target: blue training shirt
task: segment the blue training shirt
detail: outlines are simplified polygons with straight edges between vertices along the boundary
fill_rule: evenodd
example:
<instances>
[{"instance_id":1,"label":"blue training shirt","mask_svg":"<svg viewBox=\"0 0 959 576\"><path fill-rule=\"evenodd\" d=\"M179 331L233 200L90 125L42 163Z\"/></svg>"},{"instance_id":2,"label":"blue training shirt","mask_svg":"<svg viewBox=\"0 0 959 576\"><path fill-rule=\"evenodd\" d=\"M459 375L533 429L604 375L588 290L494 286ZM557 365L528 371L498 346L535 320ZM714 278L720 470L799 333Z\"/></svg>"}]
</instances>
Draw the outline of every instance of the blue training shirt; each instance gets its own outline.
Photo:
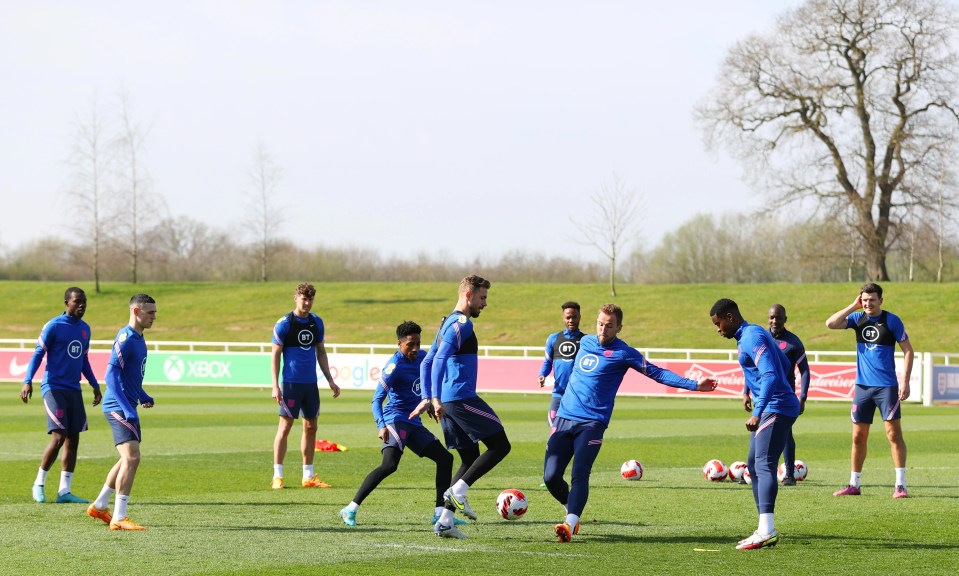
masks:
<instances>
[{"instance_id":1,"label":"blue training shirt","mask_svg":"<svg viewBox=\"0 0 959 576\"><path fill-rule=\"evenodd\" d=\"M877 317L870 317L863 311L858 311L849 315L846 320L846 329L856 329L857 339L857 369L856 384L869 387L898 387L899 383L896 373L894 356L896 344L908 340L908 335L900 318L891 312L883 311Z\"/></svg>"},{"instance_id":2,"label":"blue training shirt","mask_svg":"<svg viewBox=\"0 0 959 576\"><path fill-rule=\"evenodd\" d=\"M437 397L443 402L462 400L476 397L476 387L478 367L478 341L473 330L473 324L469 317L458 311L454 311L443 322L434 342L421 365L421 376L422 398L427 399Z\"/></svg>"},{"instance_id":3,"label":"blue training shirt","mask_svg":"<svg viewBox=\"0 0 959 576\"><path fill-rule=\"evenodd\" d=\"M46 354L47 360L41 388L41 394L54 390L81 391L80 378L82 374L94 389L100 388L89 361L88 355L91 332L89 325L80 318L72 317L65 312L45 323L37 340L37 345L28 365L24 380L24 384L31 384L34 376Z\"/></svg>"},{"instance_id":4,"label":"blue training shirt","mask_svg":"<svg viewBox=\"0 0 959 576\"><path fill-rule=\"evenodd\" d=\"M147 358L147 347L143 336L128 325L119 330L113 345L106 373L106 391L103 397L102 406L104 414L121 410L126 420L138 418L137 405L143 403L153 403L153 398L146 394L142 387Z\"/></svg>"},{"instance_id":5,"label":"blue training shirt","mask_svg":"<svg viewBox=\"0 0 959 576\"><path fill-rule=\"evenodd\" d=\"M586 335L580 341L580 350L576 357L569 384L558 409L556 416L576 421L599 421L609 425L616 394L628 369L632 369L664 385L691 390L698 389L698 382L678 375L649 363L640 352L616 337L607 347L600 345L597 335Z\"/></svg>"},{"instance_id":6,"label":"blue training shirt","mask_svg":"<svg viewBox=\"0 0 959 576\"><path fill-rule=\"evenodd\" d=\"M743 371L746 384L753 398L753 416L760 416L765 412L779 413L787 416L798 417L800 406L793 387L790 383L787 374L791 367L790 362L770 333L762 327L744 321L735 334L738 345L739 361Z\"/></svg>"},{"instance_id":7,"label":"blue training shirt","mask_svg":"<svg viewBox=\"0 0 959 576\"><path fill-rule=\"evenodd\" d=\"M379 430L388 424L398 421L414 425L423 426L419 416L410 420L409 415L419 404L421 399L420 372L420 367L427 353L419 350L415 361L410 361L403 353L398 350L383 368L382 373L372 400L372 414ZM386 406L382 404L386 399Z\"/></svg>"},{"instance_id":8,"label":"blue training shirt","mask_svg":"<svg viewBox=\"0 0 959 576\"><path fill-rule=\"evenodd\" d=\"M576 355L579 350L579 343L584 333L578 330L572 333L568 328L562 331L551 334L546 341L544 361L539 374L540 377L546 377L552 370L555 381L552 392L552 397L561 397L567 388Z\"/></svg>"},{"instance_id":9,"label":"blue training shirt","mask_svg":"<svg viewBox=\"0 0 959 576\"><path fill-rule=\"evenodd\" d=\"M277 345L284 346L282 353L282 359L281 382L305 384L318 384L316 346L324 342L324 325L322 319L314 313L310 312L308 317L301 318L293 314L284 315L276 322L273 330L272 343ZM290 331L297 330L302 334L308 334L311 317L315 323L318 333L316 337L311 336L307 338L312 338L312 343L305 345L296 345L288 346L284 344ZM304 339L305 342L311 342L309 339Z\"/></svg>"},{"instance_id":10,"label":"blue training shirt","mask_svg":"<svg viewBox=\"0 0 959 576\"><path fill-rule=\"evenodd\" d=\"M804 347L800 339L793 333L785 329L783 329L779 336L773 336L780 348L784 353L791 364L790 368L787 372L787 377L795 391L795 369L798 368L800 373L800 399L806 399L808 395L808 390L810 382L810 370Z\"/></svg>"}]
</instances>

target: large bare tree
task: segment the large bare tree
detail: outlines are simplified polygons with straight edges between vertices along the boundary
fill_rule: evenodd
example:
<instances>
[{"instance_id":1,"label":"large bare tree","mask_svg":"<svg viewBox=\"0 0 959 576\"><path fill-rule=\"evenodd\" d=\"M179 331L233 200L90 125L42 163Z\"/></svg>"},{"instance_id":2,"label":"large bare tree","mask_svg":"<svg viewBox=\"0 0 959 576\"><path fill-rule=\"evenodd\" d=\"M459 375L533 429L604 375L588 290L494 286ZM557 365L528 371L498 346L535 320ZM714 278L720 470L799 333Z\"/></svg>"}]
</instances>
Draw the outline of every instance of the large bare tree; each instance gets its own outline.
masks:
<instances>
[{"instance_id":1,"label":"large bare tree","mask_svg":"<svg viewBox=\"0 0 959 576\"><path fill-rule=\"evenodd\" d=\"M265 143L258 142L254 155L253 161L248 170L248 181L249 187L246 194L248 201L247 222L254 236L259 260L260 280L264 282L268 281L271 249L278 239L278 234L285 220L282 206L277 195L279 183L282 178L282 170L275 162Z\"/></svg>"},{"instance_id":2,"label":"large bare tree","mask_svg":"<svg viewBox=\"0 0 959 576\"><path fill-rule=\"evenodd\" d=\"M570 217L572 224L582 232L582 243L591 245L597 248L609 262L609 284L612 297L616 297L616 270L617 260L627 241L635 239L638 212L642 205L642 199L636 190L628 187L618 175L614 174L610 183L603 183L599 189L588 198L592 208Z\"/></svg>"},{"instance_id":3,"label":"large bare tree","mask_svg":"<svg viewBox=\"0 0 959 576\"><path fill-rule=\"evenodd\" d=\"M90 252L89 257L95 285L95 292L100 293L101 261L101 251L104 241L104 228L106 216L104 209L108 188L107 184L111 156L106 134L107 127L105 119L99 111L95 97L89 108L83 115L78 115L74 125L73 141L68 162L71 168L71 173L68 191L69 201L75 217L71 216L70 220L78 229L79 236L89 241Z\"/></svg>"},{"instance_id":4,"label":"large bare tree","mask_svg":"<svg viewBox=\"0 0 959 576\"><path fill-rule=\"evenodd\" d=\"M697 118L705 129L707 145L714 148L727 144L750 165L749 170L767 190L773 209L787 205L825 210L827 214L853 213L852 225L861 240L869 279L887 280L886 256L911 206L935 212L938 190L918 183L935 181L941 164L954 164L947 157L957 134L956 93L958 77L952 40L958 27L954 7L942 0L810 0L781 16L773 30L744 39L729 49L714 90L697 109Z\"/></svg>"}]
</instances>

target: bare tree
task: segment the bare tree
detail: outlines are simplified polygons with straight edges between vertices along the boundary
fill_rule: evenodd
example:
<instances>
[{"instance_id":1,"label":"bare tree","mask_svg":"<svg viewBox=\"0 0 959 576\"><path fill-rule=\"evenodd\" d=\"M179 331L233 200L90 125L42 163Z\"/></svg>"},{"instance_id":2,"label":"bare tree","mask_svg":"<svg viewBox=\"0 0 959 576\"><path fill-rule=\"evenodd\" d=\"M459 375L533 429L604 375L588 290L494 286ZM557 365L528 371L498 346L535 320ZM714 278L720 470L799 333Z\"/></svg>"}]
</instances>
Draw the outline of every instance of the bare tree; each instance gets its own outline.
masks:
<instances>
[{"instance_id":1,"label":"bare tree","mask_svg":"<svg viewBox=\"0 0 959 576\"><path fill-rule=\"evenodd\" d=\"M142 224L146 216L162 209L162 201L150 193L151 181L144 164L145 143L150 129L133 119L129 98L125 92L121 92L119 99L119 132L114 142L117 152L118 197L122 199L119 204L120 214L117 219L118 229L128 238L127 251L130 259L129 263L130 281L135 284L139 281L138 275L142 229Z\"/></svg>"},{"instance_id":2,"label":"bare tree","mask_svg":"<svg viewBox=\"0 0 959 576\"><path fill-rule=\"evenodd\" d=\"M255 235L255 244L258 255L261 281L266 282L269 276L269 262L271 249L278 239L278 234L285 220L282 208L277 197L278 185L282 178L282 170L275 162L272 156L263 142L258 142L252 164L248 170L249 188L247 193L248 201L248 213L247 220Z\"/></svg>"},{"instance_id":3,"label":"bare tree","mask_svg":"<svg viewBox=\"0 0 959 576\"><path fill-rule=\"evenodd\" d=\"M80 238L88 239L90 247L90 263L95 285L95 292L100 293L101 263L101 249L104 238L104 206L107 189L106 181L108 176L110 164L110 154L105 132L107 129L104 117L100 114L95 97L90 107L84 116L78 116L74 124L74 133L72 146L68 162L71 167L71 174L69 188L69 202L75 214L70 220L77 225Z\"/></svg>"},{"instance_id":4,"label":"bare tree","mask_svg":"<svg viewBox=\"0 0 959 576\"><path fill-rule=\"evenodd\" d=\"M861 239L869 279L887 280L886 254L895 237L895 230L910 205L933 207L937 194L926 187L908 185L933 167L956 139L957 117L955 106L957 80L956 55L950 43L958 27L954 8L941 0L810 0L780 17L774 31L742 40L729 49L714 92L697 108L697 117L705 130L708 147L730 142L743 159L758 164L752 173L767 178L772 206L810 203L833 214L852 208L855 232Z\"/></svg>"},{"instance_id":5,"label":"bare tree","mask_svg":"<svg viewBox=\"0 0 959 576\"><path fill-rule=\"evenodd\" d=\"M617 259L627 240L635 238L636 219L643 200L635 189L630 188L614 173L611 183L603 183L598 191L590 196L592 210L586 214L570 216L571 223L583 233L583 243L596 247L609 261L609 284L612 297L616 297L616 269Z\"/></svg>"}]
</instances>

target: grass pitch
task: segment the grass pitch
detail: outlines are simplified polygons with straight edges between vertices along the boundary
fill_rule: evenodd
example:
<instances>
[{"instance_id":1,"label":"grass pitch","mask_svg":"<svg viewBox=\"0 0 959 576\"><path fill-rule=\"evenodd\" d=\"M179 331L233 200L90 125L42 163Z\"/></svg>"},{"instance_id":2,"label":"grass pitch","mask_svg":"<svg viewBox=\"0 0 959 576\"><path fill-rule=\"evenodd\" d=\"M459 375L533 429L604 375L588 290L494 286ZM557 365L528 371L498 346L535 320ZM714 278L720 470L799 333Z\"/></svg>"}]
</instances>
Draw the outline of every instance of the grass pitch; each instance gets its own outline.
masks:
<instances>
[{"instance_id":1,"label":"grass pitch","mask_svg":"<svg viewBox=\"0 0 959 576\"><path fill-rule=\"evenodd\" d=\"M747 415L736 400L620 398L592 476L590 496L579 535L568 545L555 542L552 526L564 516L561 508L540 485L545 436L546 395L485 395L505 424L514 449L504 462L475 485L468 497L481 518L463 528L470 539L450 541L432 537L428 521L432 513L432 463L407 453L397 473L385 480L360 508L357 528L344 527L336 513L350 501L365 474L380 462L379 444L369 408L370 392L349 391L336 401L324 394L319 436L349 446L346 453L317 453L317 474L335 487L327 490L299 489L298 431L295 427L286 464L289 489L270 491L272 441L277 416L267 390L152 387L158 406L143 412L143 458L130 504L130 516L150 529L146 533L115 532L85 515L85 505L34 504L29 492L47 436L39 397L25 407L17 398L18 384L0 384L0 575L126 573L169 575L206 574L608 574L613 573L680 574L893 573L954 574L959 566L959 422L952 407L906 407L903 425L909 450L909 500L892 500L893 471L887 443L879 427L872 432L861 497L834 498L831 493L848 481L850 428L846 403L811 402L795 428L799 457L809 465L809 477L796 488L781 488L775 520L783 538L777 547L748 552L734 550L735 543L755 530L757 516L749 488L735 484L706 482L701 465L713 457L728 463L745 458L748 438L743 425ZM74 484L75 494L93 499L117 456L99 408L87 407L92 429L83 434ZM498 519L493 512L497 492L510 486L525 491L530 504L528 515L515 523ZM641 482L626 482L619 477L619 465L628 458L640 459L647 471ZM61 467L55 464L48 479L47 498L53 501Z\"/></svg>"}]
</instances>

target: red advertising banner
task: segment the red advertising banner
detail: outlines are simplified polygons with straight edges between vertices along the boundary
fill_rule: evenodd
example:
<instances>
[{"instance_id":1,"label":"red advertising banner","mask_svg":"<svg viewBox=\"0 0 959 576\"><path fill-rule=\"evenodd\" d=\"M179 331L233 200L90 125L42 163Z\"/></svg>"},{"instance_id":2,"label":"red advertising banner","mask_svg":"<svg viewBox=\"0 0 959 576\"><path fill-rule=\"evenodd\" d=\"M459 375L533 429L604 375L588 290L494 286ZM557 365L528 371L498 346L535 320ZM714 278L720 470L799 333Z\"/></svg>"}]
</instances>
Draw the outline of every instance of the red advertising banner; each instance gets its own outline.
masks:
<instances>
[{"instance_id":1,"label":"red advertising banner","mask_svg":"<svg viewBox=\"0 0 959 576\"><path fill-rule=\"evenodd\" d=\"M479 361L479 374L478 389L485 391L535 391L539 389L536 380L542 361L523 358L491 358L481 357ZM688 378L712 377L719 381L719 388L708 395L714 397L740 397L744 387L744 376L737 361L687 361L665 360L653 362L658 366ZM810 363L811 378L808 399L851 400L855 383L856 365L852 363ZM629 370L618 394L658 396L666 396L691 393L691 392L662 385L634 371Z\"/></svg>"},{"instance_id":2,"label":"red advertising banner","mask_svg":"<svg viewBox=\"0 0 959 576\"><path fill-rule=\"evenodd\" d=\"M479 361L479 377L477 388L482 392L498 391L532 393L550 393L551 379L547 379L547 387L538 387L537 376L543 361L535 358L495 357L480 356ZM737 361L653 360L655 364L691 379L697 379L705 376L717 379L720 386L709 397L740 397L744 386L743 374ZM855 382L856 363L841 363L810 363L811 379L808 398L818 400L851 400ZM337 383L346 389L374 389L379 376L379 368L388 357L375 354L330 354L330 366ZM630 369L618 393L631 395L666 396L690 394L688 391L661 385ZM0 381L22 382L33 349L0 350ZM104 378L109 355L108 350L91 350L89 356L93 369L99 380ZM919 398L921 370L914 369L912 375L913 399ZM252 385L245 380L239 383L239 364L232 379L226 377L219 385ZM154 377L150 383L178 383L177 379ZM42 381L44 367L42 364L34 378L35 383ZM268 367L269 355L263 353L263 366ZM164 368L162 358L159 354L157 369ZM264 375L262 379L264 385L270 384ZM217 353L205 353L205 356L215 357ZM181 353L189 363L191 357ZM247 358L260 355L247 353Z\"/></svg>"}]
</instances>

